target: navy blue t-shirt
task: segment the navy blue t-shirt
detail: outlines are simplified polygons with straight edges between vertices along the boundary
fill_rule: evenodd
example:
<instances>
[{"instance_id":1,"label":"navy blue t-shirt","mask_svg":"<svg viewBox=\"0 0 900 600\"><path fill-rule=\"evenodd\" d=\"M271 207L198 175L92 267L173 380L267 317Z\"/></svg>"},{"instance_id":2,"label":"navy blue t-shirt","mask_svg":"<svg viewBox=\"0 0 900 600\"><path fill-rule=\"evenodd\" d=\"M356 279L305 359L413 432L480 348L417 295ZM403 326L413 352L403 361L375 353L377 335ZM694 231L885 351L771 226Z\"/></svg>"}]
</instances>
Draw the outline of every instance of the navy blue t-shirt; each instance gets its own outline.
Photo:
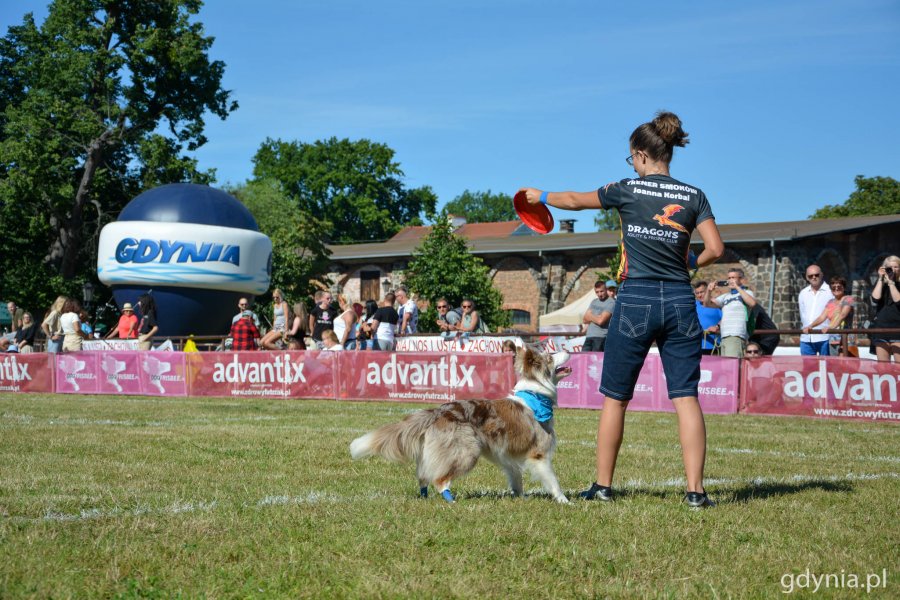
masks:
<instances>
[{"instance_id":1,"label":"navy blue t-shirt","mask_svg":"<svg viewBox=\"0 0 900 600\"><path fill-rule=\"evenodd\" d=\"M622 226L621 237L624 246L619 271L620 278L643 278L672 281L690 282L688 256L691 235L698 224L714 217L705 194L697 188L664 175L650 175L643 178L625 179L598 189L598 196L603 209L618 209Z\"/></svg>"}]
</instances>

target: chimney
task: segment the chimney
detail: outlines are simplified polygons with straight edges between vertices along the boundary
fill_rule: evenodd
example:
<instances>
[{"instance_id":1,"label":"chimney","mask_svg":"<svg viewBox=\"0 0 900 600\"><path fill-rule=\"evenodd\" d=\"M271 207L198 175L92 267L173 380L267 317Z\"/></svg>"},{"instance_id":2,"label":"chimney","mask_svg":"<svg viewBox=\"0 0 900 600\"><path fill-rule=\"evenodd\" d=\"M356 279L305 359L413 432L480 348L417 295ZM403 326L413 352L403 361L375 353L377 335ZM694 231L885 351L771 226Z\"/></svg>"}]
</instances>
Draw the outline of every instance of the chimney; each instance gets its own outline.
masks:
<instances>
[{"instance_id":1,"label":"chimney","mask_svg":"<svg viewBox=\"0 0 900 600\"><path fill-rule=\"evenodd\" d=\"M453 229L457 229L467 223L466 216L456 216L449 213L448 218L450 223Z\"/></svg>"},{"instance_id":2,"label":"chimney","mask_svg":"<svg viewBox=\"0 0 900 600\"><path fill-rule=\"evenodd\" d=\"M575 219L564 219L560 221L560 233L574 233Z\"/></svg>"}]
</instances>

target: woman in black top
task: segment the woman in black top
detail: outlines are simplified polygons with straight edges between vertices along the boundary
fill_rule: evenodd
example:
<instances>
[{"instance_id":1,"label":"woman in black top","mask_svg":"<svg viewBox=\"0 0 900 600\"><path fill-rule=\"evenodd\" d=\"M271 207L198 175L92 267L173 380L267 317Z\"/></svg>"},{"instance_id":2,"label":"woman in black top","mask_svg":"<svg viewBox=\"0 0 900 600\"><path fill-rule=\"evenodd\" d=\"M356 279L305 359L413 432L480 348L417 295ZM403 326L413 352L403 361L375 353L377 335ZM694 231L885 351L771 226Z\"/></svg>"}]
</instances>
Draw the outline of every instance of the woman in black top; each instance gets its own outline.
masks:
<instances>
[{"instance_id":1,"label":"woman in black top","mask_svg":"<svg viewBox=\"0 0 900 600\"><path fill-rule=\"evenodd\" d=\"M900 288L897 283L900 279L900 256L889 256L884 260L882 265L878 270L878 280L873 288L871 296L876 308L876 315L872 324L873 328L900 328ZM900 363L900 334L875 334L871 342L878 361L890 362L892 357L895 363Z\"/></svg>"},{"instance_id":2,"label":"woman in black top","mask_svg":"<svg viewBox=\"0 0 900 600\"><path fill-rule=\"evenodd\" d=\"M150 350L152 346L152 338L158 332L157 315L157 311L153 297L148 293L140 296L135 306L141 311L141 317L138 327L140 350Z\"/></svg>"},{"instance_id":3,"label":"woman in black top","mask_svg":"<svg viewBox=\"0 0 900 600\"><path fill-rule=\"evenodd\" d=\"M16 331L15 339L15 343L20 353L28 353L33 352L33 346L35 335L37 330L37 326L30 312L25 312L23 318L22 327Z\"/></svg>"},{"instance_id":4,"label":"woman in black top","mask_svg":"<svg viewBox=\"0 0 900 600\"><path fill-rule=\"evenodd\" d=\"M621 219L623 253L618 278L624 280L617 296L606 343L600 390L606 397L598 428L597 479L581 496L586 499L612 500L612 477L623 434L625 413L650 346L655 342L660 353L669 393L678 417L680 438L687 480L686 502L693 507L712 506L702 484L706 449L705 424L697 396L700 374L701 332L688 270L693 267L712 264L725 252L707 197L698 187L675 180L668 171L674 148L689 143L678 116L662 111L652 121L641 125L631 134L627 162L637 172L638 178L627 178L591 192L549 192L531 188L522 188L530 204L542 203L567 210L616 209ZM706 246L697 258L690 251L690 237L696 228Z\"/></svg>"}]
</instances>

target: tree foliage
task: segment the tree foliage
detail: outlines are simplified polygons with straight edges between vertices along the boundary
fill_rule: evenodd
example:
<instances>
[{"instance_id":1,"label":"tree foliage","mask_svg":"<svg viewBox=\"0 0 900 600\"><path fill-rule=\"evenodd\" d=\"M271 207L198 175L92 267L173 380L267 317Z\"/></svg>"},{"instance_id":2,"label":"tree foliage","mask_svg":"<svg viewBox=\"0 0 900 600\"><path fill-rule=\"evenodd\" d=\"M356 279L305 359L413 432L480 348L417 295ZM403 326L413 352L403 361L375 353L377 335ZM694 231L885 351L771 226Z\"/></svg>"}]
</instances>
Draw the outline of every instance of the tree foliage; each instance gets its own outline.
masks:
<instances>
[{"instance_id":1,"label":"tree foliage","mask_svg":"<svg viewBox=\"0 0 900 600\"><path fill-rule=\"evenodd\" d=\"M444 210L455 216L464 216L469 223L479 223L508 221L518 219L513 204L513 199L510 195L503 193L494 194L489 190L485 192L472 192L466 190L444 206Z\"/></svg>"},{"instance_id":2,"label":"tree foliage","mask_svg":"<svg viewBox=\"0 0 900 600\"><path fill-rule=\"evenodd\" d=\"M481 259L471 254L465 239L454 234L446 210L435 220L430 232L413 252L413 256L404 275L405 282L412 292L431 303L419 319L419 330L429 332L439 330L435 323L437 316L433 301L443 296L454 306L459 306L463 298L470 298L475 302L479 315L493 332L510 324L509 313L502 308L503 300L501 292L494 287L489 277L489 269Z\"/></svg>"},{"instance_id":3,"label":"tree foliage","mask_svg":"<svg viewBox=\"0 0 900 600\"><path fill-rule=\"evenodd\" d=\"M854 180L856 185L856 189L843 204L824 206L811 215L812 219L858 216L900 214L900 182L890 177L875 177L867 178L861 175L857 175Z\"/></svg>"},{"instance_id":4,"label":"tree foliage","mask_svg":"<svg viewBox=\"0 0 900 600\"><path fill-rule=\"evenodd\" d=\"M602 209L597 211L594 218L594 222L597 227L598 231L617 231L621 230L621 221L617 210L613 209L605 210Z\"/></svg>"},{"instance_id":5,"label":"tree foliage","mask_svg":"<svg viewBox=\"0 0 900 600\"><path fill-rule=\"evenodd\" d=\"M196 161L182 154L204 145L204 115L209 112L223 119L237 106L220 86L225 64L207 57L214 38L204 35L202 24L193 20L202 3L198 0L158 0L150 3L130 0L54 0L42 25L29 13L0 40L0 226L3 235L0 264L6 283L10 272L26 276L16 280L16 293L43 301L93 275L97 237L102 226L115 217L128 200L149 187L172 182L209 183L214 174L198 171Z\"/></svg>"},{"instance_id":6,"label":"tree foliage","mask_svg":"<svg viewBox=\"0 0 900 600\"><path fill-rule=\"evenodd\" d=\"M230 190L253 214L261 231L271 238L273 246L271 288L280 288L288 298L297 300L309 294L311 290L310 280L319 277L326 269L330 253L326 247L321 235L324 224L310 215L304 215L282 189L279 183L271 180L252 181Z\"/></svg>"},{"instance_id":7,"label":"tree foliage","mask_svg":"<svg viewBox=\"0 0 900 600\"><path fill-rule=\"evenodd\" d=\"M386 240L405 226L423 224L423 217L433 217L437 198L429 187L405 189L402 179L404 174L394 159L394 151L386 145L369 141L331 138L310 144L297 141L265 140L254 157L254 175L257 180L270 179L278 182L302 212L329 224L330 241L340 243Z\"/></svg>"}]
</instances>

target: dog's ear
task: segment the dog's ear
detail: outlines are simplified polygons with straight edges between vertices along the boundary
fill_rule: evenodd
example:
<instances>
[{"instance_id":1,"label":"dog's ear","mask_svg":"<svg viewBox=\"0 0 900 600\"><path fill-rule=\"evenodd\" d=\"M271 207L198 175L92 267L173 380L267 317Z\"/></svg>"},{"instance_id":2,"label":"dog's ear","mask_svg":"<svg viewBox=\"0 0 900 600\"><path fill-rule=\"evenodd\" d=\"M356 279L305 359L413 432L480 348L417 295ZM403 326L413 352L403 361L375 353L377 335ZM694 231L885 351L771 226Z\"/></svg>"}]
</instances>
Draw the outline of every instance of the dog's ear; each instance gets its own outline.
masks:
<instances>
[{"instance_id":1,"label":"dog's ear","mask_svg":"<svg viewBox=\"0 0 900 600\"><path fill-rule=\"evenodd\" d=\"M530 348L526 348L518 353L517 352L516 365L516 371L521 375L532 374L541 367L541 354Z\"/></svg>"}]
</instances>

